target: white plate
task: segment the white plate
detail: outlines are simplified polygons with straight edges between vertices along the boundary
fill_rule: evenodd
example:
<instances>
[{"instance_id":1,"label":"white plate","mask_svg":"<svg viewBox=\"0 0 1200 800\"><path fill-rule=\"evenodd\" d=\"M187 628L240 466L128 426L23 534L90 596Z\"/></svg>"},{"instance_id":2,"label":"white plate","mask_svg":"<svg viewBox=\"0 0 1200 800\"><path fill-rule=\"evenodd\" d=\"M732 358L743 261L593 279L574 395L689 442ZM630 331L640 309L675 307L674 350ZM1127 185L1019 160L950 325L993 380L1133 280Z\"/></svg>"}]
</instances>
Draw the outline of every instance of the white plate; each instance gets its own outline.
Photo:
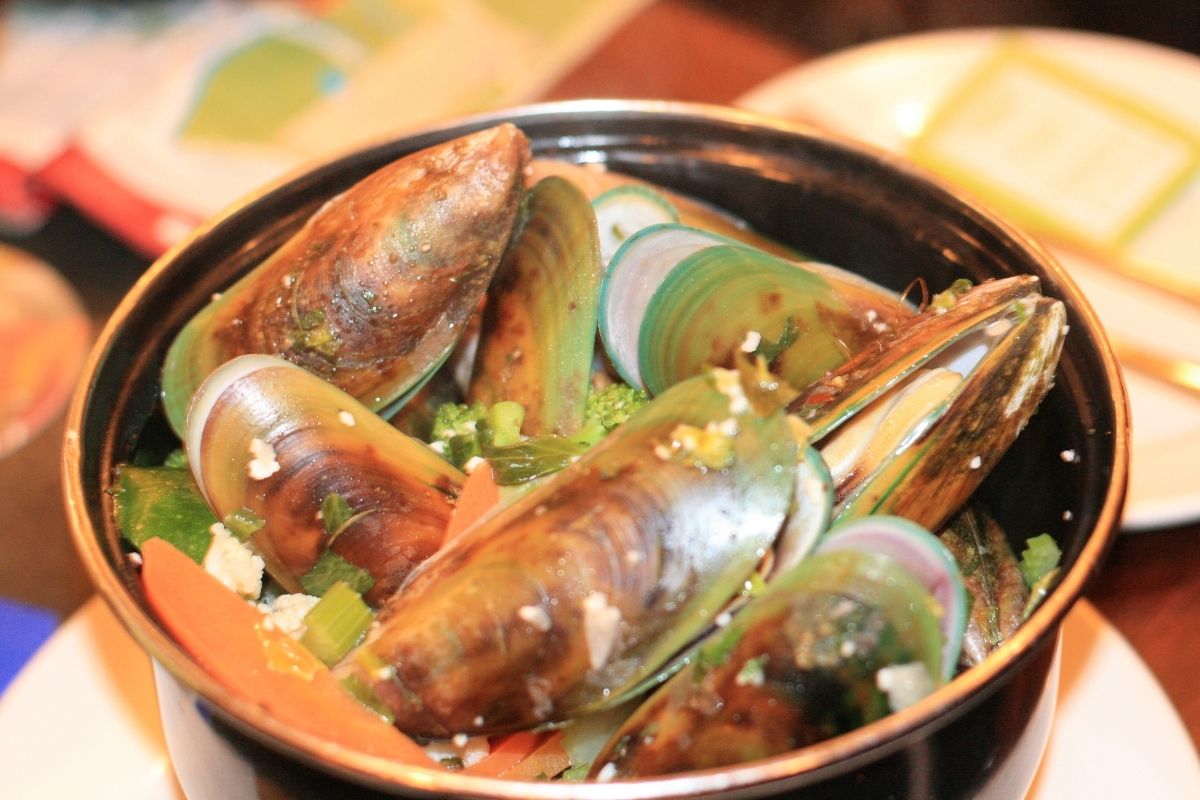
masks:
<instances>
[{"instance_id":1,"label":"white plate","mask_svg":"<svg viewBox=\"0 0 1200 800\"><path fill-rule=\"evenodd\" d=\"M772 79L739 98L737 104L755 111L803 120L898 153L907 153L912 137L973 69L991 55L1009 30L975 29L938 32L897 38L853 48L803 64ZM1123 524L1130 531L1200 520L1200 470L1195 470L1194 457L1200 450L1200 399L1126 369L1133 419L1131 483ZM1200 58L1158 46L1112 36L1044 29L1022 29L1016 32L1027 45L1082 74L1167 112L1196 131L1200 131ZM1061 248L1052 248L1113 333L1152 350L1200 361L1200 314L1195 307L1120 277L1096 263Z\"/></svg>"},{"instance_id":2,"label":"white plate","mask_svg":"<svg viewBox=\"0 0 1200 800\"><path fill-rule=\"evenodd\" d=\"M159 724L150 662L97 597L70 618L36 655L0 699L0 752L4 753L4 796L26 798L109 798L125 800L180 800L184 797L170 767ZM1200 760L1180 719L1149 671L1121 635L1084 601L1071 612L1063 627L1058 704L1048 746L1028 800L1097 800L1136 797L1176 798L1200 796Z\"/></svg>"}]
</instances>

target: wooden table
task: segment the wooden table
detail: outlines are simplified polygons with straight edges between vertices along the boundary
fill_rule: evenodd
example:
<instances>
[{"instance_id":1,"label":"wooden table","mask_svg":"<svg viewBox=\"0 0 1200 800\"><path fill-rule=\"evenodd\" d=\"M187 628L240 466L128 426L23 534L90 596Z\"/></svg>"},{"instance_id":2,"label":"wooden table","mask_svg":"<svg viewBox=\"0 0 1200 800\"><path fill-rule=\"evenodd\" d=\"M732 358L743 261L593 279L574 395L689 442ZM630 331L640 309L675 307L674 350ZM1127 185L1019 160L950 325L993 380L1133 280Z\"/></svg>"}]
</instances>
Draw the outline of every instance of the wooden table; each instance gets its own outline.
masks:
<instances>
[{"instance_id":1,"label":"wooden table","mask_svg":"<svg viewBox=\"0 0 1200 800\"><path fill-rule=\"evenodd\" d=\"M627 23L601 48L546 94L547 99L596 96L656 98L726 103L777 72L814 56L818 51L791 39L767 34L749 9L738 5L740 17L713 12L713 4L673 1L654 3ZM1124 634L1156 676L1179 711L1194 742L1200 742L1200 682L1194 675L1200 640L1200 523L1172 529L1119 537L1103 571L1087 592L1087 598ZM75 556L62 506L58 462L61 422L0 463L0 481L5 497L0 533L5 555L0 560L1 595L49 607L65 618L91 595L91 587ZM43 231L29 238L7 240L35 252L60 269L80 290L99 326L147 263L68 211L58 214Z\"/></svg>"}]
</instances>

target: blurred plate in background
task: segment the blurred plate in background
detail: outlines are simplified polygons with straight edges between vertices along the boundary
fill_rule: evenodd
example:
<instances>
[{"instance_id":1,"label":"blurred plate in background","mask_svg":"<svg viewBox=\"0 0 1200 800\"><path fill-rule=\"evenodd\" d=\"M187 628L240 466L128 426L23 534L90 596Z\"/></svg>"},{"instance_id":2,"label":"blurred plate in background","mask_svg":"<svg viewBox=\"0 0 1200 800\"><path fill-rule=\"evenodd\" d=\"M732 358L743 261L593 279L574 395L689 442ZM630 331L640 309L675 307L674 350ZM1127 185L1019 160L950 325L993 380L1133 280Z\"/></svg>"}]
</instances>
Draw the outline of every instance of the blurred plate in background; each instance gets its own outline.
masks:
<instances>
[{"instance_id":1,"label":"blurred plate in background","mask_svg":"<svg viewBox=\"0 0 1200 800\"><path fill-rule=\"evenodd\" d=\"M1200 362L1200 252L1194 245L1196 212L1200 211L1200 60L1186 53L1118 37L1046 29L965 29L907 36L849 49L805 63L741 96L737 104L761 112L807 122L912 157L984 198L985 201L1036 234L1045 234L1050 247L1088 297L1110 334L1156 354ZM1131 484L1123 523L1125 530L1148 529L1200 519L1200 471L1194 469L1194 454L1200 452L1200 396L1147 376L1125 364L1133 419ZM959 162L947 157L950 145L931 155L932 130L950 143L948 121L967 122L970 114L1001 109L1001 75L1024 81L1004 121L1011 138L996 116L986 122L994 141L967 145ZM1087 156L1081 148L1106 146L1094 132L1102 128L1110 143L1127 136L1121 153L1144 147L1132 169L1138 171L1150 154L1166 154L1158 185L1138 185L1104 169L1120 170L1111 158ZM1080 179L1056 198L1046 184L1023 195L1004 184L1004 169L989 174L983 159L991 152L997 159L1020 152L1039 162L1013 168L1014 181L1034 182L1057 169ZM994 93L979 109L969 109L975 90ZM1003 50L1019 39L1021 60L1007 58ZM1131 232L1107 241L1108 231L1127 225ZM1106 213L1112 214L1112 224L1088 226ZM1098 122L1079 122L1094 111ZM1070 114L1060 109L1078 103Z\"/></svg>"},{"instance_id":2,"label":"blurred plate in background","mask_svg":"<svg viewBox=\"0 0 1200 800\"><path fill-rule=\"evenodd\" d=\"M19 448L59 413L73 390L90 342L91 323L80 299L71 285L48 265L23 251L0 245L0 458Z\"/></svg>"}]
</instances>

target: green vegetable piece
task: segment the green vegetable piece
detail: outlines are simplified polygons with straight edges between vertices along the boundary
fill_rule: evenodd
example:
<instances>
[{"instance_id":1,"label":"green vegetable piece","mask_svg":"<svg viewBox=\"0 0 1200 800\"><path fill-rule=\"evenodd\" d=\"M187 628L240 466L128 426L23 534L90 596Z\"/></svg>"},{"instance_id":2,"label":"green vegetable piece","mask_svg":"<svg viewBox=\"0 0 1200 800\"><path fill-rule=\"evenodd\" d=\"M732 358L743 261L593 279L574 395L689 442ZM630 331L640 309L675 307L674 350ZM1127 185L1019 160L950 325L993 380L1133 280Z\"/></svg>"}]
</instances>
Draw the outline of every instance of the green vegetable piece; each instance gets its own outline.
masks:
<instances>
[{"instance_id":1,"label":"green vegetable piece","mask_svg":"<svg viewBox=\"0 0 1200 800\"><path fill-rule=\"evenodd\" d=\"M168 453L163 463L163 467L178 469L189 469L189 464L186 453L183 449L177 448Z\"/></svg>"},{"instance_id":2,"label":"green vegetable piece","mask_svg":"<svg viewBox=\"0 0 1200 800\"><path fill-rule=\"evenodd\" d=\"M394 716L383 701L378 697L371 687L366 684L356 675L351 674L341 680L341 685L365 707L376 714L389 725L394 722Z\"/></svg>"},{"instance_id":3,"label":"green vegetable piece","mask_svg":"<svg viewBox=\"0 0 1200 800\"><path fill-rule=\"evenodd\" d=\"M486 406L482 403L467 404L450 402L439 405L434 412L434 418L431 431L431 440L449 442L454 436L475 435L477 424L485 419L487 412Z\"/></svg>"},{"instance_id":4,"label":"green vegetable piece","mask_svg":"<svg viewBox=\"0 0 1200 800\"><path fill-rule=\"evenodd\" d=\"M472 457L482 457L484 453L479 436L475 434L453 436L447 443L446 455L455 466L462 468Z\"/></svg>"},{"instance_id":5,"label":"green vegetable piece","mask_svg":"<svg viewBox=\"0 0 1200 800\"><path fill-rule=\"evenodd\" d=\"M301 585L306 594L322 596L340 581L345 583L352 589L360 594L367 592L374 585L374 580L370 573L348 561L332 551L326 551L309 572L300 579Z\"/></svg>"},{"instance_id":6,"label":"green vegetable piece","mask_svg":"<svg viewBox=\"0 0 1200 800\"><path fill-rule=\"evenodd\" d=\"M1022 551L1020 566L1021 573L1027 586L1031 588L1041 579L1059 566L1061 555L1061 551L1053 538L1047 532L1026 540L1026 548Z\"/></svg>"},{"instance_id":7,"label":"green vegetable piece","mask_svg":"<svg viewBox=\"0 0 1200 800\"><path fill-rule=\"evenodd\" d=\"M332 535L338 533L351 517L352 512L347 502L340 494L334 492L326 495L322 502L321 509L322 520L326 531Z\"/></svg>"},{"instance_id":8,"label":"green vegetable piece","mask_svg":"<svg viewBox=\"0 0 1200 800\"><path fill-rule=\"evenodd\" d=\"M1051 570L1036 581L1030 589L1030 595L1024 610L1023 619L1027 620L1048 595L1050 590L1059 577L1060 570L1056 568Z\"/></svg>"},{"instance_id":9,"label":"green vegetable piece","mask_svg":"<svg viewBox=\"0 0 1200 800\"><path fill-rule=\"evenodd\" d=\"M496 446L501 447L515 444L521 440L521 427L525 414L525 409L520 403L506 400L495 403L488 409L486 417L487 426L491 434L491 443Z\"/></svg>"},{"instance_id":10,"label":"green vegetable piece","mask_svg":"<svg viewBox=\"0 0 1200 800\"><path fill-rule=\"evenodd\" d=\"M756 355L760 357L768 364L772 362L797 341L799 330L794 317L789 315L785 318L782 331L776 340L762 340L755 351Z\"/></svg>"},{"instance_id":11,"label":"green vegetable piece","mask_svg":"<svg viewBox=\"0 0 1200 800\"><path fill-rule=\"evenodd\" d=\"M623 383L617 382L589 394L585 406L585 425L590 421L598 422L609 432L625 421L649 402L649 397L646 392Z\"/></svg>"},{"instance_id":12,"label":"green vegetable piece","mask_svg":"<svg viewBox=\"0 0 1200 800\"><path fill-rule=\"evenodd\" d=\"M243 507L227 513L221 523L240 541L245 542L255 533L265 525L265 520L251 509Z\"/></svg>"},{"instance_id":13,"label":"green vegetable piece","mask_svg":"<svg viewBox=\"0 0 1200 800\"><path fill-rule=\"evenodd\" d=\"M300 642L326 664L331 665L340 660L359 642L374 618L374 614L359 594L344 581L336 581L324 594L321 599L304 617L306 629Z\"/></svg>"},{"instance_id":14,"label":"green vegetable piece","mask_svg":"<svg viewBox=\"0 0 1200 800\"><path fill-rule=\"evenodd\" d=\"M139 548L147 539L161 537L198 563L202 562L212 540L210 528L217 520L198 490L190 472L169 467L145 467L123 464L118 467L115 499L117 524L125 539Z\"/></svg>"},{"instance_id":15,"label":"green vegetable piece","mask_svg":"<svg viewBox=\"0 0 1200 800\"><path fill-rule=\"evenodd\" d=\"M521 483L563 469L587 450L587 446L566 437L549 435L524 440L508 447L489 447L485 454L492 466L496 482L501 485Z\"/></svg>"}]
</instances>

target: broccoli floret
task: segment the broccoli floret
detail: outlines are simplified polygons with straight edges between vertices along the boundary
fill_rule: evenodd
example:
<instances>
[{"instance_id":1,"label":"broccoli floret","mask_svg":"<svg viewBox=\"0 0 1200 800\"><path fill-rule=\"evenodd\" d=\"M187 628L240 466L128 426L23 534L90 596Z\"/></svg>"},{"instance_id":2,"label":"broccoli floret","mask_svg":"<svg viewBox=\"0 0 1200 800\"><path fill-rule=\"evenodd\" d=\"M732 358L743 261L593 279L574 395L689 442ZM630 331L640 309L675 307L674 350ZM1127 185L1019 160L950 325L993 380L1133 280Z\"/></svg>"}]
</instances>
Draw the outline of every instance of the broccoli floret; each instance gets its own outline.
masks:
<instances>
[{"instance_id":1,"label":"broccoli floret","mask_svg":"<svg viewBox=\"0 0 1200 800\"><path fill-rule=\"evenodd\" d=\"M649 402L649 397L645 392L618 381L588 394L585 409L585 426L594 421L599 423L606 431L610 431L625 421Z\"/></svg>"},{"instance_id":2,"label":"broccoli floret","mask_svg":"<svg viewBox=\"0 0 1200 800\"><path fill-rule=\"evenodd\" d=\"M487 410L486 406L479 402L471 404L449 402L436 407L430 440L435 441L449 442L455 436L472 435L476 433L478 423L486 418Z\"/></svg>"}]
</instances>

